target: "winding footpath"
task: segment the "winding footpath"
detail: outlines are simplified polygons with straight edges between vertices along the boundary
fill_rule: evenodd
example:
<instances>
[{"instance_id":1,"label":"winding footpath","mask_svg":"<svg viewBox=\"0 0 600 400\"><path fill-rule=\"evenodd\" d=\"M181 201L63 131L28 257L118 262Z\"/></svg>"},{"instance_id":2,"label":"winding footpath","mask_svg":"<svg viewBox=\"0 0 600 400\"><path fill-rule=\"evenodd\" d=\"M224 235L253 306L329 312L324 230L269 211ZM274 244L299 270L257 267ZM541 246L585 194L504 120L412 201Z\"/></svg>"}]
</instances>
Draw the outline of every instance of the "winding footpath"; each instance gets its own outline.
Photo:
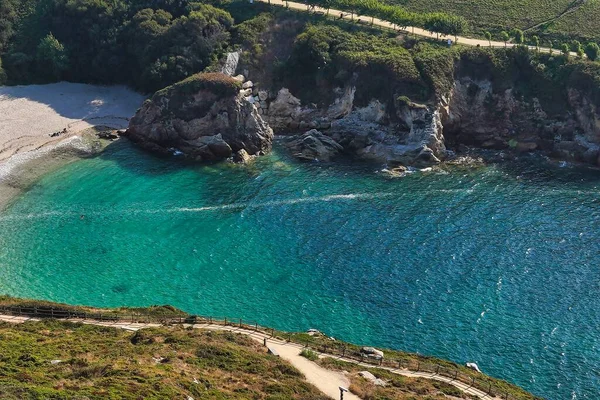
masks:
<instances>
[{"instance_id":1,"label":"winding footpath","mask_svg":"<svg viewBox=\"0 0 600 400\"><path fill-rule=\"evenodd\" d=\"M296 368L305 375L307 381L312 384L325 394L334 399L339 399L339 386L349 388L349 380L345 373L326 369L315 363L301 356L300 353L304 347L298 344L274 338L266 333L233 326L226 326L208 323L190 325L186 324L182 326L215 331L227 331L246 335L262 344L266 341L268 347L275 350L281 358L289 362ZM405 377L430 379L448 383L468 394L475 396L480 399L493 400L501 400L500 398L491 396L482 391L463 382L433 373L412 371L405 369L401 369L386 367L377 367ZM64 321L116 328L133 331L145 328L158 327L163 325L155 323L144 323L112 322L93 320L71 319L61 319ZM24 323L30 321L41 321L37 318L8 315L0 315L0 321L11 323ZM373 369L373 365L368 364L347 358L320 352L320 358L329 357ZM344 400L362 400L357 396L349 392L344 394Z\"/></svg>"},{"instance_id":2,"label":"winding footpath","mask_svg":"<svg viewBox=\"0 0 600 400\"><path fill-rule=\"evenodd\" d=\"M286 7L290 9L306 12L315 12L334 17L339 16L340 19L357 22L364 25L372 25L393 30L398 31L391 22L366 16L360 16L334 9L327 9L316 6L309 9L306 4L282 0L254 0L277 6ZM457 36L456 38L458 43L471 46L490 47L494 47L498 48L505 47L513 47L517 46L516 44L493 41ZM414 35L434 39L438 39L439 35L417 27L413 27L409 26L399 32L406 33L410 33ZM560 50L543 47L538 47L539 52L560 54ZM536 50L536 46L526 46L531 50ZM577 56L576 52L570 52L571 56Z\"/></svg>"}]
</instances>

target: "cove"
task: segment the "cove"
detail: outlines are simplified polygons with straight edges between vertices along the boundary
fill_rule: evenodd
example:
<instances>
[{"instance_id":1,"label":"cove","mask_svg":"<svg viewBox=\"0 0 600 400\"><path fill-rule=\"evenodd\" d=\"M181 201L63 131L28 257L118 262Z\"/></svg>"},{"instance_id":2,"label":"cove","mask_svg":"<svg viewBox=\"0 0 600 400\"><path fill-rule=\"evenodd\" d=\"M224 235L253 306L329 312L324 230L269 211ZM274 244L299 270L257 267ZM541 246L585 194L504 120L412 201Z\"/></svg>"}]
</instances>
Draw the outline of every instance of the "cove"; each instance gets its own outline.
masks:
<instances>
[{"instance_id":1,"label":"cove","mask_svg":"<svg viewBox=\"0 0 600 400\"><path fill-rule=\"evenodd\" d=\"M548 399L594 399L600 391L599 367L600 291L600 174L595 170L559 167L536 159L472 169L454 168L442 173L418 173L396 180L377 173L377 166L353 163L329 164L295 162L279 149L247 166L225 164L193 166L149 156L123 141L111 145L101 156L72 163L44 176L0 215L0 293L96 306L171 304L192 313L248 319L284 330L319 329L339 339L438 356L459 362L476 361L486 373L506 379Z\"/></svg>"}]
</instances>

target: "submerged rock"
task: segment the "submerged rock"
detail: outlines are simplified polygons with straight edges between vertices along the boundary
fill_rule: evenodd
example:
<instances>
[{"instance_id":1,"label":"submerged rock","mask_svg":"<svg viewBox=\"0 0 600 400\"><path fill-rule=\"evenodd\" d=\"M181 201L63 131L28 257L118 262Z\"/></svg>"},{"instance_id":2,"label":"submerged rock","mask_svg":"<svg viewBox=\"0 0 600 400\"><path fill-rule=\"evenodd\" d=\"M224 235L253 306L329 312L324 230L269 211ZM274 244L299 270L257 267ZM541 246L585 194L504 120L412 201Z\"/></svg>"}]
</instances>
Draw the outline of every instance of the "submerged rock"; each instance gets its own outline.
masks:
<instances>
[{"instance_id":1,"label":"submerged rock","mask_svg":"<svg viewBox=\"0 0 600 400\"><path fill-rule=\"evenodd\" d=\"M313 129L298 137L297 137L286 143L286 145L292 152L295 157L306 160L329 161L343 150L342 146L328 136L315 129Z\"/></svg>"},{"instance_id":2,"label":"submerged rock","mask_svg":"<svg viewBox=\"0 0 600 400\"><path fill-rule=\"evenodd\" d=\"M262 119L254 105L248 102L240 93L241 83L235 79L220 73L198 74L157 92L146 102L131 120L127 134L130 139L147 149L167 153L169 148L176 148L188 157L201 161L210 161L226 159L244 149L248 155L259 155L270 151L273 133L266 122Z\"/></svg>"}]
</instances>

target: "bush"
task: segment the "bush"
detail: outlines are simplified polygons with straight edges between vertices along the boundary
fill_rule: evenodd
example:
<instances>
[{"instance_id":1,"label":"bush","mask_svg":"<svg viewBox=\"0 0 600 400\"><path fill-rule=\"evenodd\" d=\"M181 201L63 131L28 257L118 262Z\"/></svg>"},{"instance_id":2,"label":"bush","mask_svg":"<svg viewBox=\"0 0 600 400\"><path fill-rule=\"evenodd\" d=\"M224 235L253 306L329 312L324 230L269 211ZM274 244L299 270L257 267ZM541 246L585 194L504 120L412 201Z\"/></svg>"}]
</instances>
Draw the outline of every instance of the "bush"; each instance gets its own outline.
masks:
<instances>
[{"instance_id":1,"label":"bush","mask_svg":"<svg viewBox=\"0 0 600 400\"><path fill-rule=\"evenodd\" d=\"M309 360L313 361L317 361L319 358L318 354L316 352L309 349L303 349L300 354L301 356L306 358Z\"/></svg>"},{"instance_id":2,"label":"bush","mask_svg":"<svg viewBox=\"0 0 600 400\"><path fill-rule=\"evenodd\" d=\"M589 60L594 61L598 58L598 55L600 51L600 47L595 43L591 42L586 45L585 49L585 53Z\"/></svg>"},{"instance_id":3,"label":"bush","mask_svg":"<svg viewBox=\"0 0 600 400\"><path fill-rule=\"evenodd\" d=\"M236 95L241 88L241 83L233 78L222 73L213 72L209 73L199 73L191 76L183 80L165 88L157 92L154 96L161 96L173 93L184 94L192 94L202 90L207 90L212 92L221 97Z\"/></svg>"}]
</instances>

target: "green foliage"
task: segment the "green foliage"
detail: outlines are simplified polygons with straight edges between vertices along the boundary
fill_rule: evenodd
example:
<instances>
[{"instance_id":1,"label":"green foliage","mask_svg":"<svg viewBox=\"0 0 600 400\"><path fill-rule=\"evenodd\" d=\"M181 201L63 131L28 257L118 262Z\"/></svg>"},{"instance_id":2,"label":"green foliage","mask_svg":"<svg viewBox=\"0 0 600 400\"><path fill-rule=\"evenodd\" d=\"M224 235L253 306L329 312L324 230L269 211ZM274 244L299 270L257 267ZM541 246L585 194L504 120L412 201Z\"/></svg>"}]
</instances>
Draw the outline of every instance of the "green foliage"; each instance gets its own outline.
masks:
<instances>
[{"instance_id":1,"label":"green foliage","mask_svg":"<svg viewBox=\"0 0 600 400\"><path fill-rule=\"evenodd\" d=\"M359 102L368 102L375 97L384 98L393 104L395 91L405 91L409 94L422 98L426 90L420 78L420 74L409 52L398 44L395 39L361 33L348 33L336 27L324 25L310 25L297 37L290 58L282 69L285 86L296 93L311 95L308 91L310 87L306 82L325 82L329 85L344 86L355 73L360 82L360 90L356 95ZM325 91L331 92L332 87Z\"/></svg>"},{"instance_id":2,"label":"green foliage","mask_svg":"<svg viewBox=\"0 0 600 400\"><path fill-rule=\"evenodd\" d=\"M563 55L567 58L570 56L570 49L567 43L561 45L560 49Z\"/></svg>"},{"instance_id":3,"label":"green foliage","mask_svg":"<svg viewBox=\"0 0 600 400\"><path fill-rule=\"evenodd\" d=\"M492 35L489 31L485 31L484 34L485 39L489 42L491 48L491 46Z\"/></svg>"},{"instance_id":4,"label":"green foliage","mask_svg":"<svg viewBox=\"0 0 600 400\"><path fill-rule=\"evenodd\" d=\"M157 95L163 95L174 92L184 94L192 94L202 90L208 90L220 96L232 96L237 94L241 88L241 83L229 76L219 73L198 73L159 91Z\"/></svg>"},{"instance_id":5,"label":"green foliage","mask_svg":"<svg viewBox=\"0 0 600 400\"><path fill-rule=\"evenodd\" d=\"M319 358L318 354L316 352L309 349L303 349L300 354L301 356L306 358L309 360L313 361L317 361Z\"/></svg>"},{"instance_id":6,"label":"green foliage","mask_svg":"<svg viewBox=\"0 0 600 400\"><path fill-rule=\"evenodd\" d=\"M591 42L586 45L585 49L585 53L589 60L594 61L598 58L598 55L600 51L600 47L595 43Z\"/></svg>"},{"instance_id":7,"label":"green foliage","mask_svg":"<svg viewBox=\"0 0 600 400\"><path fill-rule=\"evenodd\" d=\"M227 12L209 5L182 0L144 0L133 2L122 0L105 1L101 0L10 0L21 12L4 13L13 16L9 37L13 38L4 57L6 70L12 82L34 82L40 79L47 80L63 78L75 81L110 83L129 83L143 91L153 91L200 71L214 61L227 47L233 20ZM53 69L48 68L50 41L46 39L50 33L71 55L68 65L54 58ZM43 40L45 45L38 46Z\"/></svg>"},{"instance_id":8,"label":"green foliage","mask_svg":"<svg viewBox=\"0 0 600 400\"><path fill-rule=\"evenodd\" d=\"M500 37L502 41L506 44L509 40L510 38L509 34L505 31L501 31L500 33Z\"/></svg>"},{"instance_id":9,"label":"green foliage","mask_svg":"<svg viewBox=\"0 0 600 400\"><path fill-rule=\"evenodd\" d=\"M6 74L3 68L2 67L2 61L0 58L0 85L1 85L5 84L6 80Z\"/></svg>"},{"instance_id":10,"label":"green foliage","mask_svg":"<svg viewBox=\"0 0 600 400\"><path fill-rule=\"evenodd\" d=\"M39 76L49 81L60 80L62 75L68 68L68 57L67 52L62 44L50 33L41 40L36 52L36 60Z\"/></svg>"},{"instance_id":11,"label":"green foliage","mask_svg":"<svg viewBox=\"0 0 600 400\"><path fill-rule=\"evenodd\" d=\"M520 45L524 43L524 35L523 31L519 29L515 29L513 32L513 36L516 44Z\"/></svg>"},{"instance_id":12,"label":"green foliage","mask_svg":"<svg viewBox=\"0 0 600 400\"><path fill-rule=\"evenodd\" d=\"M21 324L0 323L0 353L2 357L0 368L0 399L183 399L191 397L199 399L268 399L276 392L285 393L285 399L326 400L325 396L307 382L297 370L280 358L269 356L260 344L243 335L178 328L154 328L140 330L134 333L119 329L56 321L47 321ZM57 364L51 360L61 360Z\"/></svg>"},{"instance_id":13,"label":"green foliage","mask_svg":"<svg viewBox=\"0 0 600 400\"><path fill-rule=\"evenodd\" d=\"M256 17L243 22L234 27L232 38L234 43L239 44L247 48L255 50L261 33L266 31L273 19L272 13L263 13Z\"/></svg>"},{"instance_id":14,"label":"green foliage","mask_svg":"<svg viewBox=\"0 0 600 400\"><path fill-rule=\"evenodd\" d=\"M578 52L581 47L582 47L581 43L577 40L575 40L571 42L570 47L571 51L576 52Z\"/></svg>"}]
</instances>

